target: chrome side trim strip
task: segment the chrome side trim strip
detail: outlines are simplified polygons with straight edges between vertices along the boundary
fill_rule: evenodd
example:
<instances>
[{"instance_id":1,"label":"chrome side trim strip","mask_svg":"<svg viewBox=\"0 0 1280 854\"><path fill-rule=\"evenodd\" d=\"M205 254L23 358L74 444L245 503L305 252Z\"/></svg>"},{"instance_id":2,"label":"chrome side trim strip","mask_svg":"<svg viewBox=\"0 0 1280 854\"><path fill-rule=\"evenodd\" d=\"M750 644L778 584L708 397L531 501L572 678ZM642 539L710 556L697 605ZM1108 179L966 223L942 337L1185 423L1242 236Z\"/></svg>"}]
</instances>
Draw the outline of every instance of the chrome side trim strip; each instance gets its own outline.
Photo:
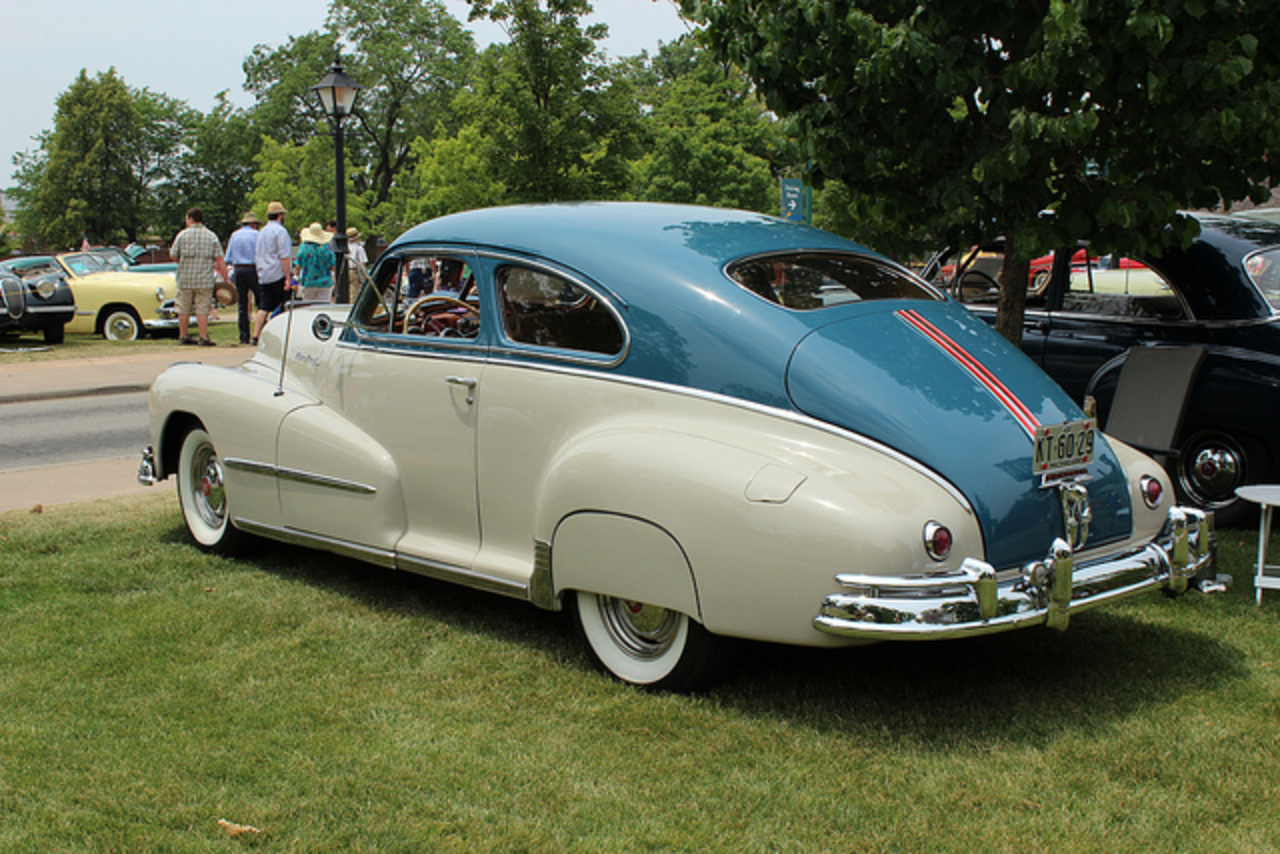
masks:
<instances>
[{"instance_id":1,"label":"chrome side trim strip","mask_svg":"<svg viewBox=\"0 0 1280 854\"><path fill-rule=\"evenodd\" d=\"M271 464L238 458L227 458L222 463L229 469L275 477L284 480L288 480L363 494L377 494L377 488L370 485L325 475L276 466Z\"/></svg>"},{"instance_id":2,"label":"chrome side trim strip","mask_svg":"<svg viewBox=\"0 0 1280 854\"><path fill-rule=\"evenodd\" d=\"M527 585L487 575L470 570L423 558L401 554L395 556L395 568L438 580L459 584L483 591L526 600L530 599Z\"/></svg>"},{"instance_id":3,"label":"chrome side trim strip","mask_svg":"<svg viewBox=\"0 0 1280 854\"><path fill-rule=\"evenodd\" d=\"M296 529L265 524L237 517L233 520L236 527L250 533L291 544L314 548L392 569L397 568L395 552L375 548L315 533L301 531Z\"/></svg>"}]
</instances>

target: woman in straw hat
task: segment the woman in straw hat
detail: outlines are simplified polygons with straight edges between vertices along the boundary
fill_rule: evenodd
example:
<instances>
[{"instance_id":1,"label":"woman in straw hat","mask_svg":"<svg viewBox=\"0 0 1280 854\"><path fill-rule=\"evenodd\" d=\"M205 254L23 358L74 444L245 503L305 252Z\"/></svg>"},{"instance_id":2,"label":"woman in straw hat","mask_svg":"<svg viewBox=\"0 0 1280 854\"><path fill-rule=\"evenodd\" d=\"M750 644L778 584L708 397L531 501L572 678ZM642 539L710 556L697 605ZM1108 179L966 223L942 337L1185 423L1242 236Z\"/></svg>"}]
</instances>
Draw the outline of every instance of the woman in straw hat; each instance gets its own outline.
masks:
<instances>
[{"instance_id":1,"label":"woman in straw hat","mask_svg":"<svg viewBox=\"0 0 1280 854\"><path fill-rule=\"evenodd\" d=\"M301 244L297 257L297 262L299 269L299 282L302 300L330 301L332 292L335 257L329 244L332 234L325 230L319 222L314 222L300 232Z\"/></svg>"}]
</instances>

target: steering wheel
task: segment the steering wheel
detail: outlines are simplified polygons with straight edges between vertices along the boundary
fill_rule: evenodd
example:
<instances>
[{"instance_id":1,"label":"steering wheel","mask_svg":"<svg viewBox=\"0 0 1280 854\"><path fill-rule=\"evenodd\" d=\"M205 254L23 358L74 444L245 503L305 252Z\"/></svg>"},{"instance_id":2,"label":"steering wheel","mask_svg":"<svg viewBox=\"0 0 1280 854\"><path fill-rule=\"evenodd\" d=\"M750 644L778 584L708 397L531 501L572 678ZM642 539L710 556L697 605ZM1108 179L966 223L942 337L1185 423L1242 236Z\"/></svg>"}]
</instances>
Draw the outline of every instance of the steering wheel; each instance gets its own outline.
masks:
<instances>
[{"instance_id":1,"label":"steering wheel","mask_svg":"<svg viewBox=\"0 0 1280 854\"><path fill-rule=\"evenodd\" d=\"M408 332L412 320L418 312L423 311L425 324L424 334L444 335L454 329L453 325L435 319L434 315L440 313L445 307L461 309L472 319L479 320L479 311L477 307L458 298L443 294L428 294L417 299L409 307L404 316L402 332ZM441 303L442 307L433 311L425 310L431 303ZM429 334L425 329L430 329Z\"/></svg>"},{"instance_id":2,"label":"steering wheel","mask_svg":"<svg viewBox=\"0 0 1280 854\"><path fill-rule=\"evenodd\" d=\"M962 274L959 281L960 296L963 301L979 298L999 289L997 281L989 274L979 270L969 270Z\"/></svg>"}]
</instances>

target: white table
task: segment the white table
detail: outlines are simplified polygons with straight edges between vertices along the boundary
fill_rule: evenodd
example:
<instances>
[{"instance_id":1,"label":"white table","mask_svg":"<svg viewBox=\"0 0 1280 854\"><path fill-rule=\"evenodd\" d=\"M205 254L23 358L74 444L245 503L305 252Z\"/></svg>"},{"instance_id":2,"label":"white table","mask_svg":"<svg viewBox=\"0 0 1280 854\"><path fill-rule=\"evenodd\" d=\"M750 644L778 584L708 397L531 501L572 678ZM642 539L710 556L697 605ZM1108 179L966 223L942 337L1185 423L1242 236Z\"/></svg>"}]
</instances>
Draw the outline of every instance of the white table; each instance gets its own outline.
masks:
<instances>
[{"instance_id":1,"label":"white table","mask_svg":"<svg viewBox=\"0 0 1280 854\"><path fill-rule=\"evenodd\" d=\"M1238 488L1235 493L1240 498L1260 505L1259 542L1254 582L1257 604L1261 605L1263 589L1280 589L1280 575L1268 575L1267 571L1280 574L1280 566L1266 564L1267 545L1270 536L1272 509L1280 504L1280 485L1251 485Z\"/></svg>"}]
</instances>

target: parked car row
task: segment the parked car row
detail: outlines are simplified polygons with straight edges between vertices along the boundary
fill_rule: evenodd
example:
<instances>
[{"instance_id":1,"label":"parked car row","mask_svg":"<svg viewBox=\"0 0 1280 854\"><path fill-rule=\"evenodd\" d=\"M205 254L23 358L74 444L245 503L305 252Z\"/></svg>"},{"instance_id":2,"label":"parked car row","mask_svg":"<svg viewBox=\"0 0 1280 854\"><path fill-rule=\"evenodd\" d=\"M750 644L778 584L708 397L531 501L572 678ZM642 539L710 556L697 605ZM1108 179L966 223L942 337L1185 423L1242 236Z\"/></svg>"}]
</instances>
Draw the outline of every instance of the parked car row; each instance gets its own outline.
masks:
<instances>
[{"instance_id":1,"label":"parked car row","mask_svg":"<svg viewBox=\"0 0 1280 854\"><path fill-rule=\"evenodd\" d=\"M1021 348L1077 401L1094 398L1100 420L1105 425L1129 356L1136 350L1155 348L1193 349L1203 355L1192 366L1186 400L1167 463L1181 500L1217 512L1221 522L1237 521L1250 510L1234 493L1243 484L1272 481L1280 476L1280 224L1259 217L1195 214L1202 231L1188 248L1137 261L1114 259L1104 265L1083 246L1056 252L1049 280L1029 295ZM1004 256L1000 243L981 247L934 281L981 318L994 323L996 284Z\"/></svg>"},{"instance_id":2,"label":"parked car row","mask_svg":"<svg viewBox=\"0 0 1280 854\"><path fill-rule=\"evenodd\" d=\"M19 257L0 262L0 269L28 281L63 280L74 297L74 313L64 326L66 332L98 334L112 340L134 340L145 334L154 334L176 330L178 320L174 305L176 286L173 271L150 272L131 267L120 250L91 250L53 255Z\"/></svg>"},{"instance_id":3,"label":"parked car row","mask_svg":"<svg viewBox=\"0 0 1280 854\"><path fill-rule=\"evenodd\" d=\"M1174 505L1172 482L1153 459L1110 437L1045 372L940 290L883 256L822 231L758 214L676 205L602 203L508 207L446 216L409 230L381 255L353 306L297 306L270 321L253 356L237 368L178 363L156 379L150 394L151 438L138 472L144 484L174 478L186 528L199 548L233 555L268 537L497 592L572 615L595 665L618 680L652 688L691 688L716 678L735 637L824 648L880 641L959 638L1041 625L1064 629L1077 611L1158 588L1175 595L1212 568L1211 521L1204 512ZM426 269L460 271L434 290L408 296L409 277Z\"/></svg>"}]
</instances>

